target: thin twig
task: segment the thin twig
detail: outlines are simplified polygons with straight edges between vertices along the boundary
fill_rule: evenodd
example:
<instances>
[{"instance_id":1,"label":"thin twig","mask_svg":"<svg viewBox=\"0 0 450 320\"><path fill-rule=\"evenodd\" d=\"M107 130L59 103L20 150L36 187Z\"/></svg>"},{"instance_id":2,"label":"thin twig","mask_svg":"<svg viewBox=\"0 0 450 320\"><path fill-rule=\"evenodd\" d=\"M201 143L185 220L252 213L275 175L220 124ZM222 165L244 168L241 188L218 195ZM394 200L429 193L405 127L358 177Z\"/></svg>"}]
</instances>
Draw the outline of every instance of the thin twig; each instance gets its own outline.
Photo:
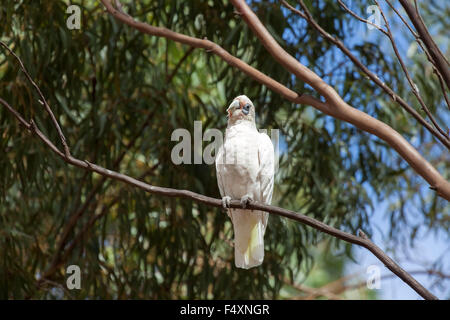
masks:
<instances>
[{"instance_id":1,"label":"thin twig","mask_svg":"<svg viewBox=\"0 0 450 320\"><path fill-rule=\"evenodd\" d=\"M416 30L424 44L427 48L431 56L434 61L437 68L442 75L448 88L450 89L450 72L449 63L445 56L436 44L431 36L418 11L417 6L414 8L408 0L399 0L402 6L405 10Z\"/></svg>"},{"instance_id":2,"label":"thin twig","mask_svg":"<svg viewBox=\"0 0 450 320\"><path fill-rule=\"evenodd\" d=\"M65 262L72 252L76 246L85 236L87 232L95 223L98 220L104 216L108 213L110 208L116 203L122 199L119 191L117 196L113 198L109 204L103 206L99 214L93 214L89 220L77 234L73 238L65 247L58 249L60 250L53 255L58 259L53 258L52 262L43 274L41 279L47 279L51 277L56 271L59 266ZM153 172L159 164L158 163L153 166L145 171L138 179L140 180L145 178L149 174ZM41 281L38 281L38 286L40 286ZM96 206L97 202L93 204Z\"/></svg>"},{"instance_id":3,"label":"thin twig","mask_svg":"<svg viewBox=\"0 0 450 320\"><path fill-rule=\"evenodd\" d=\"M380 11L382 17L385 23L387 31L387 35L392 45L392 47L397 58L412 90L413 93L416 97L425 113L426 113L437 130L448 140L450 139L446 131L442 129L434 118L429 109L423 100L418 90L417 85L413 81L405 64L398 50L394 37L390 28L390 25L386 17L382 8L377 0L374 0Z\"/></svg>"},{"instance_id":4,"label":"thin twig","mask_svg":"<svg viewBox=\"0 0 450 320\"><path fill-rule=\"evenodd\" d=\"M4 42L0 41L0 44L14 56L18 62L22 70L26 77L37 91L40 97L42 103L45 109L50 116L55 127L56 128L65 152L66 157L70 156L70 151L66 141L66 139L52 111L40 89L30 76L21 60Z\"/></svg>"},{"instance_id":5,"label":"thin twig","mask_svg":"<svg viewBox=\"0 0 450 320\"><path fill-rule=\"evenodd\" d=\"M76 224L86 211L92 201L107 179L104 175L101 180L92 188L82 206L71 215L62 232L57 245L51 261L50 265L45 273L46 277L56 269L56 266L60 264L60 257L71 231L75 228ZM155 111L151 111L148 115L141 126L141 127L135 135L129 142L124 149L116 159L113 163L113 168L117 169L126 154L132 147L140 136L149 123ZM86 161L89 165L91 164Z\"/></svg>"},{"instance_id":6,"label":"thin twig","mask_svg":"<svg viewBox=\"0 0 450 320\"><path fill-rule=\"evenodd\" d=\"M412 35L413 35L417 43L420 47L427 57L428 60L431 64L434 72L438 78L447 106L450 110L450 104L449 100L447 96L447 89L445 88L444 81L442 75L437 68L434 61L426 48L424 47L422 42L419 36L395 7L389 0L385 0L388 4L401 20L407 27Z\"/></svg>"},{"instance_id":7,"label":"thin twig","mask_svg":"<svg viewBox=\"0 0 450 320\"><path fill-rule=\"evenodd\" d=\"M448 139L444 136L421 116L417 111L413 108L376 75L372 72L355 56L351 52L344 44L341 40L332 36L321 27L315 20L303 1L299 1L301 7L304 12L301 11L293 7L285 1L281 0L282 5L303 18L320 33L322 37L328 40L337 46L351 61L375 83L381 88L398 104L409 113L433 135L445 146L450 150L450 139Z\"/></svg>"},{"instance_id":8,"label":"thin twig","mask_svg":"<svg viewBox=\"0 0 450 320\"><path fill-rule=\"evenodd\" d=\"M338 2L343 9L358 20L372 26L378 30L386 35L387 35L387 32L382 28L376 24L373 23L368 20L363 18L357 14L349 8L340 0L338 0Z\"/></svg>"}]
</instances>

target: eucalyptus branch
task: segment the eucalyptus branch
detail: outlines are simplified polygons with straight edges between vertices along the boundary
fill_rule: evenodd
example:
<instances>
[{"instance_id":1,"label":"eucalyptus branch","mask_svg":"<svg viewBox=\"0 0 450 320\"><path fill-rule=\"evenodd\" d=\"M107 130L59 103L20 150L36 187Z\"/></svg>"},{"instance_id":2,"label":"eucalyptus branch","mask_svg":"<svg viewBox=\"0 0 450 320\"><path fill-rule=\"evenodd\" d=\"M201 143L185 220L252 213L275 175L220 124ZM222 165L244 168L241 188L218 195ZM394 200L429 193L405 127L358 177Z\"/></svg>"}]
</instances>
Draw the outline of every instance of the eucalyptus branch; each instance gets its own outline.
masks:
<instances>
[{"instance_id":1,"label":"eucalyptus branch","mask_svg":"<svg viewBox=\"0 0 450 320\"><path fill-rule=\"evenodd\" d=\"M396 14L407 27L411 33L414 37L417 43L420 47L427 57L428 60L431 64L434 72L438 78L444 98L446 102L448 108L450 109L450 103L447 94L442 75L437 68L434 61L426 48L424 48L422 41L421 41L419 36L395 7L389 0L385 0L388 4Z\"/></svg>"},{"instance_id":2,"label":"eucalyptus branch","mask_svg":"<svg viewBox=\"0 0 450 320\"><path fill-rule=\"evenodd\" d=\"M289 98L300 103L310 103L352 123L355 122L367 131L379 135L385 140L392 144L416 170L422 173L433 182L432 186L437 189L438 193L449 199L450 192L448 188L448 184L431 165L422 158L396 131L379 121L345 104L331 87L327 85L318 76L291 57L281 49L263 26L244 1L232 0L238 12L260 38L262 42L269 50L285 67L308 83L326 98L328 102L324 103L312 97L298 94L288 89L274 80L229 54L219 46L210 41L193 38L173 32L167 29L153 27L133 20L115 9L111 11L138 29L148 33L167 37L186 44L193 44L198 47L210 50L234 66L269 84L274 91L286 93ZM78 159L70 154L66 148L62 151L43 133L32 119L28 121L4 100L0 97L0 102L18 121L23 127L66 163L91 172L95 172L104 177L119 181L154 195L184 199L188 199L211 207L222 208L222 200L210 197L187 190L182 190L151 185L122 173L111 170L85 160ZM335 228L313 218L299 213L274 206L251 201L245 209L264 211L302 223L322 232L347 242L364 247L374 255L390 270L416 291L420 295L426 299L436 299L436 297L425 288L377 246L360 230L357 236ZM230 208L243 208L239 200L231 200ZM51 114L50 107L46 104Z\"/></svg>"},{"instance_id":3,"label":"eucalyptus branch","mask_svg":"<svg viewBox=\"0 0 450 320\"><path fill-rule=\"evenodd\" d=\"M339 5L346 11L355 18L360 21L366 24L370 25L378 30L387 36L387 32L382 28L376 24L375 24L368 20L363 18L357 14L345 5L346 4L341 1L343 0L338 0Z\"/></svg>"},{"instance_id":4,"label":"eucalyptus branch","mask_svg":"<svg viewBox=\"0 0 450 320\"><path fill-rule=\"evenodd\" d=\"M351 52L340 39L332 36L321 27L313 17L304 2L300 0L299 2L303 12L293 7L288 3L283 0L280 3L292 12L302 17L315 29L321 34L321 36L334 44L365 74L377 85L384 91L397 103L405 110L409 113L433 135L440 140L442 144L450 150L450 138L447 138L446 135L441 133L429 123L413 108L394 91L375 74L371 71L355 56Z\"/></svg>"},{"instance_id":5,"label":"eucalyptus branch","mask_svg":"<svg viewBox=\"0 0 450 320\"><path fill-rule=\"evenodd\" d=\"M419 13L417 7L417 3L415 9L408 0L399 0L402 6L405 10L421 39L428 50L430 55L434 61L437 68L442 75L448 88L450 89L450 72L449 63L445 56L441 51L434 41L430 34Z\"/></svg>"},{"instance_id":6,"label":"eucalyptus branch","mask_svg":"<svg viewBox=\"0 0 450 320\"><path fill-rule=\"evenodd\" d=\"M58 247L49 266L38 281L38 286L44 281L52 276L56 271L58 267L66 261L72 252L76 245L80 243L82 239L86 237L86 235L89 230L95 223L95 222L103 217L108 213L112 206L121 200L120 189L117 195L107 204L104 204L102 208L98 214L92 214L88 221L66 246ZM148 175L154 172L154 171L160 163L158 163L148 169L140 176L139 176L138 180L142 180ZM98 201L93 203L94 207L98 206ZM106 179L105 177L102 177L102 182ZM85 203L90 204L86 201Z\"/></svg>"},{"instance_id":7,"label":"eucalyptus branch","mask_svg":"<svg viewBox=\"0 0 450 320\"><path fill-rule=\"evenodd\" d=\"M70 156L70 151L66 141L66 139L52 111L40 89L30 76L21 60L4 42L0 41L0 45L4 47L11 54L15 57L19 64L22 70L26 77L38 93L40 99L39 103L43 105L46 111L50 116L53 123L58 133L61 142L63 146L66 157Z\"/></svg>"},{"instance_id":8,"label":"eucalyptus branch","mask_svg":"<svg viewBox=\"0 0 450 320\"><path fill-rule=\"evenodd\" d=\"M418 90L417 85L413 81L405 64L398 50L394 37L390 28L390 25L386 17L382 8L377 0L375 2L379 9L382 17L385 23L387 31L387 35L392 45L392 47L397 58L406 77L414 95L415 95L421 106L437 130L449 141L450 137L438 124L429 110L429 109L423 100Z\"/></svg>"},{"instance_id":9,"label":"eucalyptus branch","mask_svg":"<svg viewBox=\"0 0 450 320\"><path fill-rule=\"evenodd\" d=\"M67 242L69 236L72 231L75 227L77 223L86 211L93 200L103 186L107 179L104 175L92 189L87 196L82 206L76 210L70 217L68 222L66 223L56 246L55 252L52 257L50 265L45 273L44 272L45 277L54 272L56 268L63 260L61 258L61 254ZM128 151L133 147L137 140L140 136L149 123L155 111L149 113L138 131L134 136L127 144L124 149L116 159L113 163L113 168L117 169Z\"/></svg>"}]
</instances>

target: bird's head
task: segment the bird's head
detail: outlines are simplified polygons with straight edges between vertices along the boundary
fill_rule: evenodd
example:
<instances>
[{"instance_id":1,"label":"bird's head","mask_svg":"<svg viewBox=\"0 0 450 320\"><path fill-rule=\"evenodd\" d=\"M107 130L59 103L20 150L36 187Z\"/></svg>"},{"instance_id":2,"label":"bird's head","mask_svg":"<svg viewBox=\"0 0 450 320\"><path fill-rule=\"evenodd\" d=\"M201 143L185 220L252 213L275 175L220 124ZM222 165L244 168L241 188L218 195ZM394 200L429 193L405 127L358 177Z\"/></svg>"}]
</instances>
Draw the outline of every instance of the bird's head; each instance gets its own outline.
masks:
<instances>
[{"instance_id":1,"label":"bird's head","mask_svg":"<svg viewBox=\"0 0 450 320\"><path fill-rule=\"evenodd\" d=\"M255 122L255 108L252 102L246 95L241 95L234 98L232 102L227 109L228 116L228 120L229 124L234 123L240 120L245 121L249 121L253 123Z\"/></svg>"}]
</instances>

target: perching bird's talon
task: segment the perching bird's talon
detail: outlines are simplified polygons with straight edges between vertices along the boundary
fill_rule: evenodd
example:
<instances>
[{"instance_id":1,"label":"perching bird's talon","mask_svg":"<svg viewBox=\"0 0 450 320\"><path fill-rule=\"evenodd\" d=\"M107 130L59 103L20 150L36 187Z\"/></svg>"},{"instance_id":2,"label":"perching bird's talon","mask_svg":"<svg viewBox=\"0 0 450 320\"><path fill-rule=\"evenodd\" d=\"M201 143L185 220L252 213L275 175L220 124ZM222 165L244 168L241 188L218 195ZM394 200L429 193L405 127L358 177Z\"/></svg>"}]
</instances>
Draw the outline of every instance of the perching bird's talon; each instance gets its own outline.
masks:
<instances>
[{"instance_id":1,"label":"perching bird's talon","mask_svg":"<svg viewBox=\"0 0 450 320\"><path fill-rule=\"evenodd\" d=\"M249 195L245 195L241 198L240 202L242 207L243 208L245 209L247 205L251 203L253 200Z\"/></svg>"},{"instance_id":2,"label":"perching bird's talon","mask_svg":"<svg viewBox=\"0 0 450 320\"><path fill-rule=\"evenodd\" d=\"M231 203L231 197L227 196L224 196L222 199L222 205L225 210L230 207Z\"/></svg>"}]
</instances>

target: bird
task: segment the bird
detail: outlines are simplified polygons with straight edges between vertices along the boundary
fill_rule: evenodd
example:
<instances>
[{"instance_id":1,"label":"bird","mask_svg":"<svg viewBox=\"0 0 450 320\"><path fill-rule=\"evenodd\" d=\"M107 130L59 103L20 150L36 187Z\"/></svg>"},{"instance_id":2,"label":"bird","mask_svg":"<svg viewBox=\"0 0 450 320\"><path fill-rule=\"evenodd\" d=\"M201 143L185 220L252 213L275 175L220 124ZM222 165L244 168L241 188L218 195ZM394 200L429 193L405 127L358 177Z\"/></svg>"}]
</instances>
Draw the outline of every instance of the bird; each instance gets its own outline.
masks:
<instances>
[{"instance_id":1,"label":"bird","mask_svg":"<svg viewBox=\"0 0 450 320\"><path fill-rule=\"evenodd\" d=\"M233 99L227 110L228 121L223 144L219 147L215 161L218 187L222 198L222 204L232 222L234 233L234 249L235 267L247 269L261 265L264 259L264 236L268 222L269 213L262 211L245 209L248 204L254 201L266 204L271 204L274 184L274 148L271 140L266 133L260 133L257 129L255 121L255 108L251 100L246 95L240 95ZM231 199L240 201L242 209L230 208Z\"/></svg>"}]
</instances>

